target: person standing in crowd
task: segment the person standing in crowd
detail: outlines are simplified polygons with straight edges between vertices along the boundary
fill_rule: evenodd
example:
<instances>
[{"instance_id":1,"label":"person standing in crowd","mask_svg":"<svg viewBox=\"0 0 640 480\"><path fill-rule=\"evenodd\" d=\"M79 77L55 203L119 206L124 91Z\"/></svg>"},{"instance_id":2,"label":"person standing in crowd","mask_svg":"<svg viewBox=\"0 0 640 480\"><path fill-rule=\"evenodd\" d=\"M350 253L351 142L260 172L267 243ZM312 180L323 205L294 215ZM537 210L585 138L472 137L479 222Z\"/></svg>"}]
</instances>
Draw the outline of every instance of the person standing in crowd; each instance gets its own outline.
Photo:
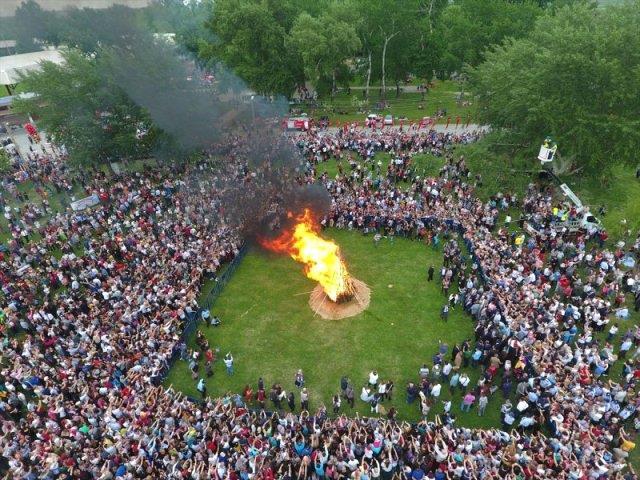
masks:
<instances>
[{"instance_id":1,"label":"person standing in crowd","mask_svg":"<svg viewBox=\"0 0 640 480\"><path fill-rule=\"evenodd\" d=\"M332 402L333 408L333 412L334 414L338 414L340 410L341 404L341 398L339 394L337 394L333 396Z\"/></svg>"},{"instance_id":2,"label":"person standing in crowd","mask_svg":"<svg viewBox=\"0 0 640 480\"><path fill-rule=\"evenodd\" d=\"M482 393L479 398L478 401L478 414L479 416L483 416L485 412L486 408L488 404L488 398L486 394Z\"/></svg>"},{"instance_id":3,"label":"person standing in crowd","mask_svg":"<svg viewBox=\"0 0 640 480\"><path fill-rule=\"evenodd\" d=\"M448 320L449 314L449 304L447 303L445 303L441 310L441 315L440 313L441 319L445 322L449 321Z\"/></svg>"},{"instance_id":4,"label":"person standing in crowd","mask_svg":"<svg viewBox=\"0 0 640 480\"><path fill-rule=\"evenodd\" d=\"M295 397L293 391L290 391L287 397L287 403L289 408L291 412L294 412L295 410Z\"/></svg>"},{"instance_id":5,"label":"person standing in crowd","mask_svg":"<svg viewBox=\"0 0 640 480\"><path fill-rule=\"evenodd\" d=\"M257 402L261 410L264 410L266 406L266 392L264 388L264 387L260 388L259 387L256 397Z\"/></svg>"},{"instance_id":6,"label":"person standing in crowd","mask_svg":"<svg viewBox=\"0 0 640 480\"><path fill-rule=\"evenodd\" d=\"M382 239L382 235L378 232L376 232L373 237L374 245L377 248L379 244L381 239Z\"/></svg>"},{"instance_id":7,"label":"person standing in crowd","mask_svg":"<svg viewBox=\"0 0 640 480\"><path fill-rule=\"evenodd\" d=\"M229 351L225 356L224 361L225 365L227 374L228 376L232 376L234 373L233 364L234 360L233 357Z\"/></svg>"},{"instance_id":8,"label":"person standing in crowd","mask_svg":"<svg viewBox=\"0 0 640 480\"><path fill-rule=\"evenodd\" d=\"M206 386L205 382L203 378L200 378L196 387L196 388L200 393L202 398L204 398L206 395Z\"/></svg>"},{"instance_id":9,"label":"person standing in crowd","mask_svg":"<svg viewBox=\"0 0 640 480\"><path fill-rule=\"evenodd\" d=\"M343 397L346 397L346 391L348 386L350 382L348 377L343 375L341 378L340 383L341 393Z\"/></svg>"},{"instance_id":10,"label":"person standing in crowd","mask_svg":"<svg viewBox=\"0 0 640 480\"><path fill-rule=\"evenodd\" d=\"M465 395L466 391L466 390L470 382L470 378L466 372L464 372L460 375L459 382L460 388Z\"/></svg>"},{"instance_id":11,"label":"person standing in crowd","mask_svg":"<svg viewBox=\"0 0 640 480\"><path fill-rule=\"evenodd\" d=\"M376 387L378 382L379 376L376 370L372 370L369 375L369 380L368 378L369 386L373 388L375 388Z\"/></svg>"},{"instance_id":12,"label":"person standing in crowd","mask_svg":"<svg viewBox=\"0 0 640 480\"><path fill-rule=\"evenodd\" d=\"M464 412L469 412L476 398L474 394L471 392L467 392L464 396L461 403L461 410Z\"/></svg>"},{"instance_id":13,"label":"person standing in crowd","mask_svg":"<svg viewBox=\"0 0 640 480\"><path fill-rule=\"evenodd\" d=\"M210 325L209 321L210 317L210 310L208 309L203 308L201 312L201 319L204 324L208 327Z\"/></svg>"},{"instance_id":14,"label":"person standing in crowd","mask_svg":"<svg viewBox=\"0 0 640 480\"><path fill-rule=\"evenodd\" d=\"M246 405L249 405L253 400L254 393L252 388L247 384L246 383L242 396Z\"/></svg>"},{"instance_id":15,"label":"person standing in crowd","mask_svg":"<svg viewBox=\"0 0 640 480\"><path fill-rule=\"evenodd\" d=\"M352 410L354 408L355 394L353 387L350 382L348 384L345 393L346 398L349 405Z\"/></svg>"},{"instance_id":16,"label":"person standing in crowd","mask_svg":"<svg viewBox=\"0 0 640 480\"><path fill-rule=\"evenodd\" d=\"M303 388L300 395L301 410L304 411L309 411L309 395L307 389L308 388Z\"/></svg>"}]
</instances>

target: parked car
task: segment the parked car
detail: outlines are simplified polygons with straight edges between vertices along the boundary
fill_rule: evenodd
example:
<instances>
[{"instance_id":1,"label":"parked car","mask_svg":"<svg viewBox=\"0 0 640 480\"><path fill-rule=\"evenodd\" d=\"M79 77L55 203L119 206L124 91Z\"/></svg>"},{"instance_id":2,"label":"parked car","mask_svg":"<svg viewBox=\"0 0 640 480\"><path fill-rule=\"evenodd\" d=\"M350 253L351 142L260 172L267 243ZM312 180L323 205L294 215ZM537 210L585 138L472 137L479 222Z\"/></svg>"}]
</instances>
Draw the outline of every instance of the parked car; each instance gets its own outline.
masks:
<instances>
[{"instance_id":1,"label":"parked car","mask_svg":"<svg viewBox=\"0 0 640 480\"><path fill-rule=\"evenodd\" d=\"M372 127L377 126L377 124L382 122L382 117L376 114L369 114L365 120L365 126L368 127Z\"/></svg>"},{"instance_id":2,"label":"parked car","mask_svg":"<svg viewBox=\"0 0 640 480\"><path fill-rule=\"evenodd\" d=\"M389 114L384 117L384 125L387 126L392 126L393 124L393 116L390 114Z\"/></svg>"}]
</instances>

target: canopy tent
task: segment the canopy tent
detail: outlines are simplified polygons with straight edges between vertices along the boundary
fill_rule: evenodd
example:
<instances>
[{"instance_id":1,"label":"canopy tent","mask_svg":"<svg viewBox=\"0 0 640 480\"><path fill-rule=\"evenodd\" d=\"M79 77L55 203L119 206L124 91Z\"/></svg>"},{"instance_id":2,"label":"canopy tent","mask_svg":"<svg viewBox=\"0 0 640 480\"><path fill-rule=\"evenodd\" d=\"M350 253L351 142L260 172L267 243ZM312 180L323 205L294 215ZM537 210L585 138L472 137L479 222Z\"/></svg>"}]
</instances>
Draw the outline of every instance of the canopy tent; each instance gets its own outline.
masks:
<instances>
[{"instance_id":1,"label":"canopy tent","mask_svg":"<svg viewBox=\"0 0 640 480\"><path fill-rule=\"evenodd\" d=\"M0 85L12 85L18 83L19 79L19 73L24 73L38 68L41 61L50 61L60 65L64 60L59 50L44 50L35 52L0 57Z\"/></svg>"}]
</instances>

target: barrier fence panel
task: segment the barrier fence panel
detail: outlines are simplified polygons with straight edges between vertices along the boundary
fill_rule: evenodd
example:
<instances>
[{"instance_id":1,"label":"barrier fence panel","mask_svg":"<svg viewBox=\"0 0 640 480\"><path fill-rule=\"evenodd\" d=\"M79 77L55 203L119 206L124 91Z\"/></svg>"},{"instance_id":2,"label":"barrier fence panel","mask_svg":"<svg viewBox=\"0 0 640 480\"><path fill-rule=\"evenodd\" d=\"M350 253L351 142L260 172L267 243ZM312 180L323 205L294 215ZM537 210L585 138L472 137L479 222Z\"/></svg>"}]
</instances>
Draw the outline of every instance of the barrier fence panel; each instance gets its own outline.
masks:
<instances>
[{"instance_id":1,"label":"barrier fence panel","mask_svg":"<svg viewBox=\"0 0 640 480\"><path fill-rule=\"evenodd\" d=\"M226 285L232 277L248 250L248 246L244 243L239 250L237 255L232 259L223 273L217 278L213 289L207 294L206 298L199 303L199 309L188 313L183 330L180 336L182 341L178 343L186 342L195 333L197 326L201 319L201 312L204 310L210 310ZM157 383L162 383L165 379L169 371L178 359L180 355L180 350L176 348L171 357L164 372L157 378Z\"/></svg>"},{"instance_id":2,"label":"barrier fence panel","mask_svg":"<svg viewBox=\"0 0 640 480\"><path fill-rule=\"evenodd\" d=\"M222 291L235 272L248 250L247 244L243 244L238 253L231 261L226 269L217 279L216 284L201 304L199 310L194 312L190 312L181 335L181 340L186 343L186 340L195 333L197 325L201 319L201 311L212 307ZM421 219L427 225L431 226L434 224L444 224L446 228L457 233L461 239L472 259L478 266L478 272L482 282L486 284L490 282L489 278L485 275L480 262L475 255L473 243L468 239L464 237L466 231L463 225L456 221L451 219L443 221L438 220L434 217L425 217ZM159 384L163 383L170 370L180 356L180 350L176 348L167 364L166 369L159 375L152 380L155 384ZM191 402L202 404L202 400L190 396L186 396ZM258 411L247 406L249 411ZM274 412L266 412L269 416Z\"/></svg>"}]
</instances>

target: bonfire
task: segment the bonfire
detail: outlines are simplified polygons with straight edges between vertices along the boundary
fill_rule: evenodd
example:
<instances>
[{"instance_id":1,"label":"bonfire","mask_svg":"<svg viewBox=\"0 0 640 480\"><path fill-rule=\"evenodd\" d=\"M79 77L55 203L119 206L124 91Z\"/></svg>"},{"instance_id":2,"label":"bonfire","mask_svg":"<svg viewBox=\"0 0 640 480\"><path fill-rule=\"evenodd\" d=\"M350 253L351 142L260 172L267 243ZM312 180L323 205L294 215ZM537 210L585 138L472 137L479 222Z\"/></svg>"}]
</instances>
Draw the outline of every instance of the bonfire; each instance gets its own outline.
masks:
<instances>
[{"instance_id":1,"label":"bonfire","mask_svg":"<svg viewBox=\"0 0 640 480\"><path fill-rule=\"evenodd\" d=\"M310 305L315 312L326 318L336 319L354 315L368 306L370 293L368 287L362 282L350 276L345 263L340 254L339 247L335 242L322 238L319 234L319 226L310 210L306 208L301 215L295 216L291 213L287 214L293 221L293 227L285 230L275 239L261 239L262 246L272 251L289 255L298 262L302 263L305 275L309 278L318 282L318 287L311 292Z\"/></svg>"}]
</instances>

